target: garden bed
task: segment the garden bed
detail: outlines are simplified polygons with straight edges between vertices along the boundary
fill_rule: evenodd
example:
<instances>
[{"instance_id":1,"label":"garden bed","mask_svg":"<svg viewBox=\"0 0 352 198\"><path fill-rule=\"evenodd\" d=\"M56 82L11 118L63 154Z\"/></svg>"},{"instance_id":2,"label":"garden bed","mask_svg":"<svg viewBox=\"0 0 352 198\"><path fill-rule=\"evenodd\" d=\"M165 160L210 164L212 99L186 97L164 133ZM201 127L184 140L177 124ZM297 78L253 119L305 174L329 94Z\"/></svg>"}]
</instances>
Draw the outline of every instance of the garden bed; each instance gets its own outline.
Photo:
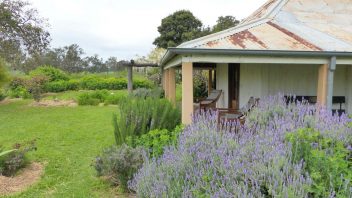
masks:
<instances>
[{"instance_id":1,"label":"garden bed","mask_svg":"<svg viewBox=\"0 0 352 198\"><path fill-rule=\"evenodd\" d=\"M44 168L42 164L34 162L29 165L21 170L16 176L12 177L10 177L0 176L0 195L9 195L15 193L21 192L23 191L34 184L38 181L39 181L43 172Z\"/></svg>"}]
</instances>

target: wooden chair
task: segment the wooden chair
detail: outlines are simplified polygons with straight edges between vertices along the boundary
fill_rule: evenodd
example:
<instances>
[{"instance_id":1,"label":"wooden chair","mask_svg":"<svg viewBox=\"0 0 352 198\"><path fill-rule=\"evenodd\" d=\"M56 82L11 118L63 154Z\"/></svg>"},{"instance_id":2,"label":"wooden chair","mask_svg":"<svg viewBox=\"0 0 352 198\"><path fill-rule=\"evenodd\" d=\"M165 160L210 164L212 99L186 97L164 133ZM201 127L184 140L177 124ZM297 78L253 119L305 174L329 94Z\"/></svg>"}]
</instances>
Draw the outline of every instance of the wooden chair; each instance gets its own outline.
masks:
<instances>
[{"instance_id":1,"label":"wooden chair","mask_svg":"<svg viewBox=\"0 0 352 198\"><path fill-rule=\"evenodd\" d=\"M257 106L259 102L259 98L250 97L250 98L246 105L240 109L219 108L217 108L218 114L218 119L219 123L222 121L231 122L235 122L239 121L242 124L246 123L245 122L246 117L251 110L256 106Z\"/></svg>"},{"instance_id":2,"label":"wooden chair","mask_svg":"<svg viewBox=\"0 0 352 198\"><path fill-rule=\"evenodd\" d=\"M216 108L216 104L220 97L222 93L222 90L212 90L207 98L199 101L199 110L201 111L203 110L214 109Z\"/></svg>"}]
</instances>

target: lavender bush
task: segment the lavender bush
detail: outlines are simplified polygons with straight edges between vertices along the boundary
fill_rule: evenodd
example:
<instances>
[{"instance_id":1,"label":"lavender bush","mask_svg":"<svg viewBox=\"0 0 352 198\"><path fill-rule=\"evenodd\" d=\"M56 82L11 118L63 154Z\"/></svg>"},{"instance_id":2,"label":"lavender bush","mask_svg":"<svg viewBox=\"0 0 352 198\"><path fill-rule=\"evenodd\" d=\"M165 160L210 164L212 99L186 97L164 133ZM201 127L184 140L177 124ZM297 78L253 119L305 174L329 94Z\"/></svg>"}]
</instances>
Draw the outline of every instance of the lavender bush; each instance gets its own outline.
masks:
<instances>
[{"instance_id":1,"label":"lavender bush","mask_svg":"<svg viewBox=\"0 0 352 198\"><path fill-rule=\"evenodd\" d=\"M302 103L288 105L281 95L262 99L259 106L251 112L243 126L238 123L225 123L222 128L217 121L217 113L209 112L194 116L194 122L179 136L179 144L165 149L164 154L159 158L146 161L143 166L129 183L129 187L137 193L138 197L311 197L310 188L313 182L310 175L304 169L304 161L292 161L292 145L284 139L286 134L302 128L312 128L319 131L322 136L343 142L346 148L351 148L352 134L348 124L351 120L345 115L334 116L323 108ZM351 184L347 182L343 187L346 197L351 196L352 192ZM332 188L329 195L333 196L337 193Z\"/></svg>"}]
</instances>

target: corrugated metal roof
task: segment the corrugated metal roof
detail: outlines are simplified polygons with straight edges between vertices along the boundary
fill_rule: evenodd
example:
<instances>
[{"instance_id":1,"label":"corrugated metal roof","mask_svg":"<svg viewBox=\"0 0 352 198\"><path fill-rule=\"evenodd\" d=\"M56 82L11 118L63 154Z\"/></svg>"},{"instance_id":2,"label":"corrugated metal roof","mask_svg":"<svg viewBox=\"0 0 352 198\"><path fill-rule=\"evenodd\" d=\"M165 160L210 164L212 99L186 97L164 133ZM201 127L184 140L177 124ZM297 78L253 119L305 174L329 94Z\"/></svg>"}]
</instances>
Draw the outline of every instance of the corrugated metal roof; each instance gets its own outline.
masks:
<instances>
[{"instance_id":1,"label":"corrugated metal roof","mask_svg":"<svg viewBox=\"0 0 352 198\"><path fill-rule=\"evenodd\" d=\"M331 51L352 52L352 0L270 0L236 27L214 34L184 43L178 47L182 48L226 49L272 50L307 51Z\"/></svg>"}]
</instances>

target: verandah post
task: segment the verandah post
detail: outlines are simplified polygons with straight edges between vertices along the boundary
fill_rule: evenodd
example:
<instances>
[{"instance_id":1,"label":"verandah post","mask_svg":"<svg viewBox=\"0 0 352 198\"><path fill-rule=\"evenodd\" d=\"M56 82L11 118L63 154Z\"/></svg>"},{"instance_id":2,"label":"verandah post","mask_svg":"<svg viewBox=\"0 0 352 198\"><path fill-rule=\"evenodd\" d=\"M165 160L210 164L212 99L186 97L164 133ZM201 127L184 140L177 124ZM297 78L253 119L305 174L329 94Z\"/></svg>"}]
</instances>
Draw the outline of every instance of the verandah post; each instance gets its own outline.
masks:
<instances>
[{"instance_id":1,"label":"verandah post","mask_svg":"<svg viewBox=\"0 0 352 198\"><path fill-rule=\"evenodd\" d=\"M182 123L185 124L190 124L192 121L193 108L193 63L191 62L183 62L182 65Z\"/></svg>"}]
</instances>

